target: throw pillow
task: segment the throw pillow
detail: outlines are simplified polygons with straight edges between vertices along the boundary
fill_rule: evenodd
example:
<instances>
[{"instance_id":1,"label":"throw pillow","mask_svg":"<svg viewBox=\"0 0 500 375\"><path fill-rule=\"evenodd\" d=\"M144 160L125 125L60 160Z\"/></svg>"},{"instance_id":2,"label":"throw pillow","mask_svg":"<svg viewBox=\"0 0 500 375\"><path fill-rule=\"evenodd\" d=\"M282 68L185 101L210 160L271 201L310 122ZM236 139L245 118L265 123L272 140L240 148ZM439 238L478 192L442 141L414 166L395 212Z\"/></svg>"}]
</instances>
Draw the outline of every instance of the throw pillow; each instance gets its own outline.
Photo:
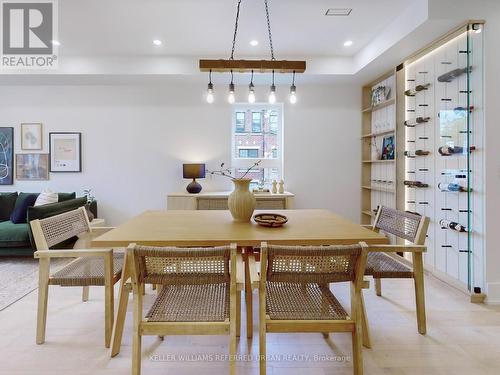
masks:
<instances>
[{"instance_id":1,"label":"throw pillow","mask_svg":"<svg viewBox=\"0 0 500 375\"><path fill-rule=\"evenodd\" d=\"M76 193L74 192L72 193L58 193L58 202L61 202L69 200L77 198L76 197Z\"/></svg>"},{"instance_id":2,"label":"throw pillow","mask_svg":"<svg viewBox=\"0 0 500 375\"><path fill-rule=\"evenodd\" d=\"M20 193L17 198L14 208L10 217L10 220L15 224L26 223L27 209L29 206L33 206L37 198L38 194L30 193Z\"/></svg>"},{"instance_id":3,"label":"throw pillow","mask_svg":"<svg viewBox=\"0 0 500 375\"><path fill-rule=\"evenodd\" d=\"M6 221L10 220L10 216L13 210L18 196L18 195L17 191L13 193L0 193L0 221Z\"/></svg>"},{"instance_id":4,"label":"throw pillow","mask_svg":"<svg viewBox=\"0 0 500 375\"><path fill-rule=\"evenodd\" d=\"M58 201L58 194L48 189L44 189L37 198L34 204L34 206L39 206L52 203L57 203Z\"/></svg>"}]
</instances>

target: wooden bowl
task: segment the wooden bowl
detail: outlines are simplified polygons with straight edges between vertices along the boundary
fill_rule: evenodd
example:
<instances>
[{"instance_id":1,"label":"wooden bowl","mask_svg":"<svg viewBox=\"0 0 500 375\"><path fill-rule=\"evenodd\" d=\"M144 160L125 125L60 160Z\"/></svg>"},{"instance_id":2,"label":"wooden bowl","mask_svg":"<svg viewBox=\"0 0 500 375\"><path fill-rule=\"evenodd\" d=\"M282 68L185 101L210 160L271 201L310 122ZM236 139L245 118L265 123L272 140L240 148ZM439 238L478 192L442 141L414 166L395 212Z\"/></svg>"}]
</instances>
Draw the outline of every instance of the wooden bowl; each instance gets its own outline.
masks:
<instances>
[{"instance_id":1,"label":"wooden bowl","mask_svg":"<svg viewBox=\"0 0 500 375\"><path fill-rule=\"evenodd\" d=\"M253 218L256 223L262 226L271 227L280 227L285 224L288 220L286 216L278 214L270 213L263 213L259 214L255 214Z\"/></svg>"}]
</instances>

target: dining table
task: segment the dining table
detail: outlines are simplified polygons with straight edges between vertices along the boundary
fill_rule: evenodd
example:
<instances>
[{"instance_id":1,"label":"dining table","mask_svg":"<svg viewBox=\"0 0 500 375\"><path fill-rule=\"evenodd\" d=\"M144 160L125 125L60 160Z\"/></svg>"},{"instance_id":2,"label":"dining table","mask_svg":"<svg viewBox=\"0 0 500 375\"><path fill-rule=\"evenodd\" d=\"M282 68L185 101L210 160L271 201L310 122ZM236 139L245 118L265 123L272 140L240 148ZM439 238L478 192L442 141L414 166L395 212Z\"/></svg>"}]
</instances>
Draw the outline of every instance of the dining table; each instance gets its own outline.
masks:
<instances>
[{"instance_id":1,"label":"dining table","mask_svg":"<svg viewBox=\"0 0 500 375\"><path fill-rule=\"evenodd\" d=\"M235 242L240 249L249 249L258 248L262 242L283 245L340 245L364 242L368 244L388 244L388 238L382 234L375 232L325 209L293 209L289 210L272 210L276 214L286 215L288 222L280 227L267 227L259 225L253 221L247 222L235 222L228 210L176 210L146 211L112 230L92 240L92 247L123 248L133 244L148 246L207 247L227 245ZM111 347L111 356L118 355L120 348L130 288L128 280L130 276L130 265L126 255L122 272L117 313L114 323ZM252 287L246 277L247 281L238 284L244 285L247 314L247 335L251 338L252 326ZM256 211L255 213L265 213L265 211Z\"/></svg>"}]
</instances>

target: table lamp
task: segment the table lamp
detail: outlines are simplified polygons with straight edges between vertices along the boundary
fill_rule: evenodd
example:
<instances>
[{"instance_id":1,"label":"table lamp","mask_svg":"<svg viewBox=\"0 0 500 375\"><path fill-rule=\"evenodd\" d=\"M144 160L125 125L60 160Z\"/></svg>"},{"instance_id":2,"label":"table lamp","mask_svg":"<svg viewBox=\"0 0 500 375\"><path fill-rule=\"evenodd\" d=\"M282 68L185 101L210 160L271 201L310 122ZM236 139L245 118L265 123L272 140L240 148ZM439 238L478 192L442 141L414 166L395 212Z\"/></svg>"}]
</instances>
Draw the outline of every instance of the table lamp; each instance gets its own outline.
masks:
<instances>
[{"instance_id":1,"label":"table lamp","mask_svg":"<svg viewBox=\"0 0 500 375\"><path fill-rule=\"evenodd\" d=\"M198 193L202 190L202 186L197 182L196 183L196 178L205 178L205 164L183 164L183 178L188 179L192 178L192 182L187 185L186 189L189 193L193 194Z\"/></svg>"}]
</instances>

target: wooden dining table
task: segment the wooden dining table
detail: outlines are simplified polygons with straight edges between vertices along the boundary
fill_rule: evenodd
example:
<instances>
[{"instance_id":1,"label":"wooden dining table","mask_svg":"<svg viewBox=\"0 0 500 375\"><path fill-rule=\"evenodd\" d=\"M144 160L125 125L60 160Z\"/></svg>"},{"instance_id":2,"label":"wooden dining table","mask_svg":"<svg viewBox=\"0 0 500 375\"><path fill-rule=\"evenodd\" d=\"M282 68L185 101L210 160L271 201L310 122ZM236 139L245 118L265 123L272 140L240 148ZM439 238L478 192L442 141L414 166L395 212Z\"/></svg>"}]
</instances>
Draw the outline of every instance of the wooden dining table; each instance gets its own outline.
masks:
<instances>
[{"instance_id":1,"label":"wooden dining table","mask_svg":"<svg viewBox=\"0 0 500 375\"><path fill-rule=\"evenodd\" d=\"M186 247L227 245L234 242L241 248L259 247L262 242L285 245L329 245L352 244L363 242L370 244L388 244L388 239L383 235L372 231L331 212L323 209L299 209L297 210L272 210L277 213L287 216L288 221L284 226L276 228L263 227L253 222L242 223L234 222L229 211L225 210L167 211L147 211L112 230L92 240L92 247L124 248L133 243L148 246L173 246ZM127 283L130 273L126 255L120 285L119 300L112 338L111 355L114 356L119 353L129 293ZM247 316L247 334L251 336L252 326L252 289L247 280L245 284Z\"/></svg>"}]
</instances>

